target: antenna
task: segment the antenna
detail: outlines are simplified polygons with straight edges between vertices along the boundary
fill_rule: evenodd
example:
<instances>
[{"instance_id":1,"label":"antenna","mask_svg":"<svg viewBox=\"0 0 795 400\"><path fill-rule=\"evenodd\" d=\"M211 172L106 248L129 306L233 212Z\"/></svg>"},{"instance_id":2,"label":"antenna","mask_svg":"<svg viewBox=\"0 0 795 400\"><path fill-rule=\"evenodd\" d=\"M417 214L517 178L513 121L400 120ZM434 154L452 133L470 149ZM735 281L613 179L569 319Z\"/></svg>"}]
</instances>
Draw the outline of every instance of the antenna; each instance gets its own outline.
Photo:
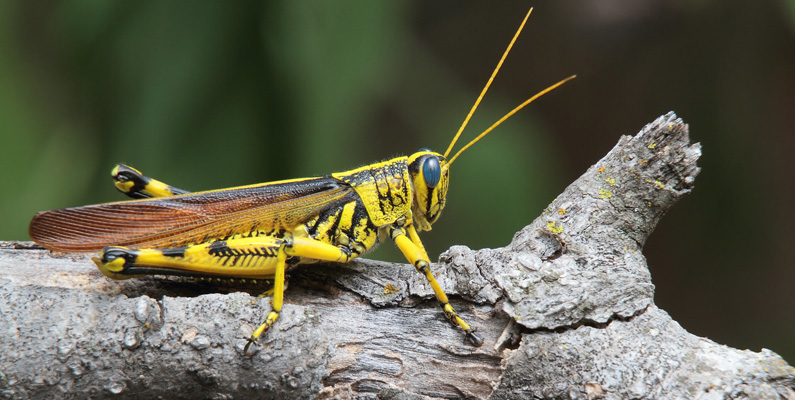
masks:
<instances>
[{"instance_id":1,"label":"antenna","mask_svg":"<svg viewBox=\"0 0 795 400\"><path fill-rule=\"evenodd\" d=\"M560 86L566 82L576 77L576 75L572 75L546 88L525 101L505 115L457 152L447 164L448 166L452 164L455 159L468 148L486 135L511 116L538 98Z\"/></svg>"},{"instance_id":2,"label":"antenna","mask_svg":"<svg viewBox=\"0 0 795 400\"><path fill-rule=\"evenodd\" d=\"M508 46L481 92L450 144L444 154L445 158L448 156L460 136L483 98L488 90L491 84L519 35L533 10L533 8L530 8Z\"/></svg>"}]
</instances>

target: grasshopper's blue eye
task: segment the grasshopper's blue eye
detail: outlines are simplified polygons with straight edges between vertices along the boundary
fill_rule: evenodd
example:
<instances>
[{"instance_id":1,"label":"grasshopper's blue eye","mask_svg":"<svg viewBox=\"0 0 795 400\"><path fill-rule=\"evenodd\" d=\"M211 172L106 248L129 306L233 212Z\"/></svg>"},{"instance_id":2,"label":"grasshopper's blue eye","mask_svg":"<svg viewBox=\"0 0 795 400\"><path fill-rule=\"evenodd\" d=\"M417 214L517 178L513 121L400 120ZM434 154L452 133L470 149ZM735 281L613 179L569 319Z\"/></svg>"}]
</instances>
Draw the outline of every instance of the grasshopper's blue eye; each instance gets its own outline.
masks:
<instances>
[{"instance_id":1,"label":"grasshopper's blue eye","mask_svg":"<svg viewBox=\"0 0 795 400\"><path fill-rule=\"evenodd\" d=\"M418 150L418 152L431 152L432 150L428 148L424 147Z\"/></svg>"},{"instance_id":2,"label":"grasshopper's blue eye","mask_svg":"<svg viewBox=\"0 0 795 400\"><path fill-rule=\"evenodd\" d=\"M441 170L438 158L429 155L423 163L422 167L422 171L425 182L427 186L432 188L437 186L440 180L441 176Z\"/></svg>"}]
</instances>

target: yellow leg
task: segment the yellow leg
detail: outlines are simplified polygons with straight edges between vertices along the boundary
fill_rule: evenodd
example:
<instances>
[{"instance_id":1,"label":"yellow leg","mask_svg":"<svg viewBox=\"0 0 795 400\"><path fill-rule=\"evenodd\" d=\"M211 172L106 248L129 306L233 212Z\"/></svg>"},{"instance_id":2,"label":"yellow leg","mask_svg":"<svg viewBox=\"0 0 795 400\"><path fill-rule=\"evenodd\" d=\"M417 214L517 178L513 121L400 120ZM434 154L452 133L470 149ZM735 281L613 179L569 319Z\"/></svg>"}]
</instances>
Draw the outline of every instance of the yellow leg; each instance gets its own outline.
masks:
<instances>
[{"instance_id":1,"label":"yellow leg","mask_svg":"<svg viewBox=\"0 0 795 400\"><path fill-rule=\"evenodd\" d=\"M423 255L423 259L429 260L427 253L419 237L419 235L414 225L412 224L406 228L409 237L414 244L421 250L421 254Z\"/></svg>"},{"instance_id":2,"label":"yellow leg","mask_svg":"<svg viewBox=\"0 0 795 400\"><path fill-rule=\"evenodd\" d=\"M288 240L286 251L288 255L324 261L339 262L346 262L350 260L350 254L337 247L327 243L304 237L294 237Z\"/></svg>"},{"instance_id":3,"label":"yellow leg","mask_svg":"<svg viewBox=\"0 0 795 400\"><path fill-rule=\"evenodd\" d=\"M249 350L259 337L268 331L279 316L283 302L286 261L290 257L296 257L326 261L347 262L352 255L347 251L327 243L304 237L293 237L253 236L255 237L234 238L182 247L163 249L134 249L122 247L106 247L95 261L101 272L112 279L122 279L149 274L256 279L274 279L272 309L266 319L252 334L244 349L246 354L250 354Z\"/></svg>"},{"instance_id":4,"label":"yellow leg","mask_svg":"<svg viewBox=\"0 0 795 400\"><path fill-rule=\"evenodd\" d=\"M286 243L286 239L270 236L257 236L242 238L234 238L181 247L162 249L134 249L122 247L106 247L101 253L98 265L103 274L114 279L123 279L129 277L149 274L256 279L267 279L274 275L276 270L278 252Z\"/></svg>"},{"instance_id":5,"label":"yellow leg","mask_svg":"<svg viewBox=\"0 0 795 400\"><path fill-rule=\"evenodd\" d=\"M277 264L274 276L274 281L272 305L272 310L268 315L266 319L252 334L244 348L244 355L253 355L249 351L252 345L256 345L258 339L262 334L267 332L279 316L283 303L284 283L286 259L286 253L283 246L278 252L277 257Z\"/></svg>"},{"instance_id":6,"label":"yellow leg","mask_svg":"<svg viewBox=\"0 0 795 400\"><path fill-rule=\"evenodd\" d=\"M188 191L170 186L160 181L151 178L144 175L139 171L133 168L122 164L118 164L113 169L111 173L115 185L118 190L128 196L134 198L165 197L189 193Z\"/></svg>"},{"instance_id":7,"label":"yellow leg","mask_svg":"<svg viewBox=\"0 0 795 400\"><path fill-rule=\"evenodd\" d=\"M468 341L473 345L479 347L483 344L483 339L475 333L473 328L461 318L455 312L443 290L436 280L430 268L430 262L426 253L421 244L419 245L409 238L403 228L394 228L391 234L392 237L398 247L410 263L414 265L418 272L424 275L433 289L437 299L440 303L447 319L453 324L459 326L464 332ZM415 231L414 236L418 242L419 238ZM410 228L409 232L414 228Z\"/></svg>"},{"instance_id":8,"label":"yellow leg","mask_svg":"<svg viewBox=\"0 0 795 400\"><path fill-rule=\"evenodd\" d=\"M252 345L256 345L257 340L260 336L268 331L278 317L283 304L284 279L286 259L288 255L327 261L331 261L346 262L351 256L338 248L332 245L312 239L301 237L286 239L284 245L277 251L277 263L274 275L274 281L272 305L272 310L267 317L265 322L258 327L252 334L244 348L244 355L253 355L250 351Z\"/></svg>"}]
</instances>

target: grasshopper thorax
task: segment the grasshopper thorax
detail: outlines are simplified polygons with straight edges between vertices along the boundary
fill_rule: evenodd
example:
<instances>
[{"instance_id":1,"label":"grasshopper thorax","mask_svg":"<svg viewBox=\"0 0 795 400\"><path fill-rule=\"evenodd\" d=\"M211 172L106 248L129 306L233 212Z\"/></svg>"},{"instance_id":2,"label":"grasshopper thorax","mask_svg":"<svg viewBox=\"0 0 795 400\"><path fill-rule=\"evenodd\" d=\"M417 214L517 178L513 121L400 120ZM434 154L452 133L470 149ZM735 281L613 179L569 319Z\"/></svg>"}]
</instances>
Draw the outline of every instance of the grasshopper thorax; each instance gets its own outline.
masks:
<instances>
[{"instance_id":1,"label":"grasshopper thorax","mask_svg":"<svg viewBox=\"0 0 795 400\"><path fill-rule=\"evenodd\" d=\"M412 207L412 213L414 221L418 230L423 231L431 230L431 226L439 217L445 205L449 181L449 172L447 160L443 155L424 148L409 156L408 166L414 196Z\"/></svg>"}]
</instances>

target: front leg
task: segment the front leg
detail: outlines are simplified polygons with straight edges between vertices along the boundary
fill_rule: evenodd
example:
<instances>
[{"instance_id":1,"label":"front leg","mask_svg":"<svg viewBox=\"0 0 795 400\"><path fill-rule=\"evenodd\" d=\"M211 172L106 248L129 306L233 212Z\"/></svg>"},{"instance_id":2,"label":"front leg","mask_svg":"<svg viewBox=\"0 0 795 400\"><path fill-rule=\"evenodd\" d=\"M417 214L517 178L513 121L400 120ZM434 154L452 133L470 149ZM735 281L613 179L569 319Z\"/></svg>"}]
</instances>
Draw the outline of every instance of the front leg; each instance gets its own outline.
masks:
<instances>
[{"instance_id":1,"label":"front leg","mask_svg":"<svg viewBox=\"0 0 795 400\"><path fill-rule=\"evenodd\" d=\"M451 323L460 327L464 332L468 341L474 346L479 347L483 344L483 339L475 333L474 329L459 316L457 314L449 303L447 296L434 277L430 267L430 261L421 243L413 225L409 224L406 227L394 226L390 228L390 235L398 247L410 263L415 266L418 272L424 275L433 289L437 299L440 303L446 317ZM409 234L414 240L410 239L407 235L407 229Z\"/></svg>"}]
</instances>

